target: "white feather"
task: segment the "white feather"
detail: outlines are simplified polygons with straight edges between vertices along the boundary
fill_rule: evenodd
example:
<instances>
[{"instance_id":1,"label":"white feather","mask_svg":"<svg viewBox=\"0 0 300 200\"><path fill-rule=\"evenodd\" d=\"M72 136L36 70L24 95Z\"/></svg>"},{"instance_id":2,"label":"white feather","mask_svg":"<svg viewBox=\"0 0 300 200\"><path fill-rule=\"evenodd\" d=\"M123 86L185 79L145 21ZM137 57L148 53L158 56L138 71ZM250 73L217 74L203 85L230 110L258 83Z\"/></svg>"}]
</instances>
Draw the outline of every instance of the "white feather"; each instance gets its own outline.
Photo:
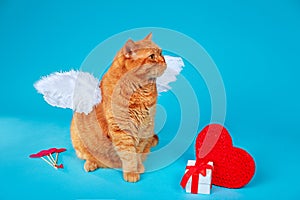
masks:
<instances>
[{"instance_id":1,"label":"white feather","mask_svg":"<svg viewBox=\"0 0 300 200\"><path fill-rule=\"evenodd\" d=\"M184 64L182 58L169 56L165 55L167 56L164 56L167 66L167 67L165 71L162 76L158 77L156 82L157 86L158 93L165 92L171 89L170 85L168 84L177 80L176 76L179 74L184 66Z\"/></svg>"},{"instance_id":2,"label":"white feather","mask_svg":"<svg viewBox=\"0 0 300 200\"><path fill-rule=\"evenodd\" d=\"M34 85L38 92L42 94L46 102L53 106L64 108L70 108L76 112L83 113L87 114L92 111L94 105L97 105L101 100L101 92L99 86L99 80L90 73L72 70L68 72L57 72L41 78L41 80L37 81Z\"/></svg>"}]
</instances>

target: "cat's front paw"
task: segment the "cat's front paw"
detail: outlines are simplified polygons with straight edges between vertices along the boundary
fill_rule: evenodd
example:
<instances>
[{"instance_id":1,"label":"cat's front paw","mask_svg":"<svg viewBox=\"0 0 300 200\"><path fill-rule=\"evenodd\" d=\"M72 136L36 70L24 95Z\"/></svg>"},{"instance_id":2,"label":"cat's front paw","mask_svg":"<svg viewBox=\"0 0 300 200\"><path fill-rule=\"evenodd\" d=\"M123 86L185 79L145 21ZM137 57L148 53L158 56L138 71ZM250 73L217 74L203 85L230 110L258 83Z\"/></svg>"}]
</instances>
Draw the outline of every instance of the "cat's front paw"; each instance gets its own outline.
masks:
<instances>
[{"instance_id":1,"label":"cat's front paw","mask_svg":"<svg viewBox=\"0 0 300 200\"><path fill-rule=\"evenodd\" d=\"M123 172L123 177L125 181L130 182L136 182L140 180L140 174L136 172Z\"/></svg>"}]
</instances>

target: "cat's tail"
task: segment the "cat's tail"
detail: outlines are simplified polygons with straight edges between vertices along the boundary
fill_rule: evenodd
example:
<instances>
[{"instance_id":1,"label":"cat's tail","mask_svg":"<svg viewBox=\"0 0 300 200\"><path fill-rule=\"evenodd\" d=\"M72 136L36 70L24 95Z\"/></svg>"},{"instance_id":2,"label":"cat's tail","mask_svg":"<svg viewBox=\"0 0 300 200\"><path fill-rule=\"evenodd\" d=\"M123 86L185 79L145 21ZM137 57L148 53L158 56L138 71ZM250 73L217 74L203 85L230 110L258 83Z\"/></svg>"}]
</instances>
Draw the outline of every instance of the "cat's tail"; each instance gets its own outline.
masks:
<instances>
[{"instance_id":1,"label":"cat's tail","mask_svg":"<svg viewBox=\"0 0 300 200\"><path fill-rule=\"evenodd\" d=\"M101 100L101 92L99 86L99 80L91 74L86 72L72 70L68 72L56 72L42 78L33 85L39 93L43 95L44 100L51 105L62 108L69 108L76 112L88 114L92 111L94 105L97 105Z\"/></svg>"}]
</instances>

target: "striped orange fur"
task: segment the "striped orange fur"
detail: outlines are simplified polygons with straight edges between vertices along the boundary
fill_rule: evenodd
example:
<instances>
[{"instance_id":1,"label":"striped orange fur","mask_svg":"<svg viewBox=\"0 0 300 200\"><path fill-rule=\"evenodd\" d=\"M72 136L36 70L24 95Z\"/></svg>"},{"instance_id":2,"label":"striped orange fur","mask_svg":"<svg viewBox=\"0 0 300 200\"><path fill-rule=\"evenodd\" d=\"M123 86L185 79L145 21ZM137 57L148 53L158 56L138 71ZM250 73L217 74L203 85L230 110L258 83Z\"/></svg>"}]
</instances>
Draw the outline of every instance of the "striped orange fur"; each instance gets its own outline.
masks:
<instances>
[{"instance_id":1,"label":"striped orange fur","mask_svg":"<svg viewBox=\"0 0 300 200\"><path fill-rule=\"evenodd\" d=\"M89 115L74 113L71 126L71 138L78 157L85 160L84 169L89 172L101 167L118 168L122 168L124 179L129 182L137 182L140 178L140 174L144 172L143 161L149 152L151 147L157 144L158 138L154 132L154 118L156 110L157 93L156 86L156 78L162 75L166 68L166 64L164 58L161 54L161 49L151 40L152 34L149 34L145 39L135 42L129 39L115 57L111 66L101 81L100 87L102 94L102 100Z\"/></svg>"}]
</instances>

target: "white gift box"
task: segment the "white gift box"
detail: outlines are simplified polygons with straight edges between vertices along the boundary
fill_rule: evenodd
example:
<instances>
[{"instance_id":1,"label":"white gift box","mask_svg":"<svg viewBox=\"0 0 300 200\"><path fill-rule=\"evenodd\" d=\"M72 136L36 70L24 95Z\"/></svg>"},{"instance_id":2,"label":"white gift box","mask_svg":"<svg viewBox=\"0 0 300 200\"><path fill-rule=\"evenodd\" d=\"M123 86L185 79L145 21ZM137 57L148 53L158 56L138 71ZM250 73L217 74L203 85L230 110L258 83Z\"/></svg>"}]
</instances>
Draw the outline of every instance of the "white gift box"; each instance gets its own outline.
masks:
<instances>
[{"instance_id":1,"label":"white gift box","mask_svg":"<svg viewBox=\"0 0 300 200\"><path fill-rule=\"evenodd\" d=\"M198 185L198 194L210 194L211 187L212 175L212 170L210 169L206 169L206 176L203 176L203 175L199 173L198 184L197 183L193 183L193 176L190 177L186 185L185 189L187 193L191 193L192 187L192 183ZM195 160L188 160L187 167L188 169L188 166L194 166L196 162ZM213 162L209 162L206 164L213 166ZM185 173L189 170L187 169L186 169Z\"/></svg>"}]
</instances>

